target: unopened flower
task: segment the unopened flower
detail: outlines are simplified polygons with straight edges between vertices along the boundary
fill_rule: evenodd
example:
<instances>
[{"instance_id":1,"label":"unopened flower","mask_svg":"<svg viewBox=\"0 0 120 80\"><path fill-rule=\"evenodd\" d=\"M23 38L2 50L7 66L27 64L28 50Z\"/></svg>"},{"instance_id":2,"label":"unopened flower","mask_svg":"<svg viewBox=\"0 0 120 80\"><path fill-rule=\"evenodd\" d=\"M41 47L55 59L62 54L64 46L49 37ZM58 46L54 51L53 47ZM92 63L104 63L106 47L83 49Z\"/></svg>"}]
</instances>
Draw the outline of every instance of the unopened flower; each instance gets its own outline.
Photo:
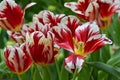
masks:
<instances>
[{"instance_id":1,"label":"unopened flower","mask_svg":"<svg viewBox=\"0 0 120 80\"><path fill-rule=\"evenodd\" d=\"M35 3L28 4L24 9L23 11L20 6L17 4L16 4L14 0L3 0L0 4L0 27L5 28L3 29L9 30L13 32L18 31L21 29L24 19L25 10L35 4Z\"/></svg>"},{"instance_id":2,"label":"unopened flower","mask_svg":"<svg viewBox=\"0 0 120 80\"><path fill-rule=\"evenodd\" d=\"M5 48L4 53L4 58L7 65L9 69L13 72L17 74L21 74L28 70L30 67L32 63L32 59L28 53L26 49L26 45L24 43L20 46L16 46L12 47L14 46L9 46Z\"/></svg>"},{"instance_id":3,"label":"unopened flower","mask_svg":"<svg viewBox=\"0 0 120 80\"><path fill-rule=\"evenodd\" d=\"M72 53L66 58L65 57L64 65L66 69L67 70L72 73L74 73L77 68L77 73L79 73L83 66L84 62L84 57L79 55L74 55L76 54Z\"/></svg>"},{"instance_id":4,"label":"unopened flower","mask_svg":"<svg viewBox=\"0 0 120 80\"><path fill-rule=\"evenodd\" d=\"M48 64L50 64L54 62L55 56L58 52L59 51L55 48L54 47L52 33L48 32L47 33L46 35L39 31L36 31L30 34L30 35L27 39L27 45L29 53L30 53L33 60L36 64L40 64L40 65L44 66Z\"/></svg>"}]
</instances>

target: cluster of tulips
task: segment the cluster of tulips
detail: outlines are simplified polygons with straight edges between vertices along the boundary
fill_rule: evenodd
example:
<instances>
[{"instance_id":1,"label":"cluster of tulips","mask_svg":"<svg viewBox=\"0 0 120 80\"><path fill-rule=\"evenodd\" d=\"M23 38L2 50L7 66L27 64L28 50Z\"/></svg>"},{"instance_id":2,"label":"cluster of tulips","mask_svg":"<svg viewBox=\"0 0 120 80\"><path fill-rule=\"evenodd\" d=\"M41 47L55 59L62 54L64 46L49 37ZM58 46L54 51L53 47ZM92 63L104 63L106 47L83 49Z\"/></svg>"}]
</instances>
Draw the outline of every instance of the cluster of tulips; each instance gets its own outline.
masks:
<instances>
[{"instance_id":1,"label":"cluster of tulips","mask_svg":"<svg viewBox=\"0 0 120 80\"><path fill-rule=\"evenodd\" d=\"M8 34L10 38L11 39L16 42L16 44L12 46L7 46L4 50L4 58L7 65L9 69L13 72L17 74L21 74L28 70L34 62L36 65L45 66L49 65L55 62L55 59L58 54L59 56L59 50L62 49L69 51L69 55L65 58L64 62L64 66L70 73L74 73L77 69L78 73L84 66L86 57L90 54L98 50L102 47L107 44L112 44L112 41L99 31L101 30L99 29L103 30L107 29L111 24L112 22L112 18L115 13L118 13L118 16L120 16L120 1L118 0L78 0L78 2L65 2L64 6L71 9L71 10L77 14L77 16L70 15L66 16L65 14L55 14L50 11L46 10L41 11L37 14L34 14L33 17L32 22L28 24L23 22L25 21L24 20L25 10L30 7L36 4L34 2L29 4L22 10L20 6L13 0L3 0L0 4L0 27L6 29Z\"/></svg>"}]
</instances>

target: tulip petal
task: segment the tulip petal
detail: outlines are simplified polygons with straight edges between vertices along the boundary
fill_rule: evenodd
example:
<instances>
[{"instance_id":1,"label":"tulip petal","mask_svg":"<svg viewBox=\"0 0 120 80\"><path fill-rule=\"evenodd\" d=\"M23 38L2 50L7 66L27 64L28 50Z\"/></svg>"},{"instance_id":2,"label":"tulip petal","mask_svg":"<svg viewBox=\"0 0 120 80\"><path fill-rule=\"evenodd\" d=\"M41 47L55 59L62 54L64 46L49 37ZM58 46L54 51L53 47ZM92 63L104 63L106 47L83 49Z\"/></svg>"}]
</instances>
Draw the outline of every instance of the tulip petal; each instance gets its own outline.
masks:
<instances>
[{"instance_id":1,"label":"tulip petal","mask_svg":"<svg viewBox=\"0 0 120 80\"><path fill-rule=\"evenodd\" d=\"M66 58L65 59L64 63L66 70L67 70L72 73L74 73L77 68L78 70L78 74L82 68L84 61L84 57L82 56L76 55L73 53L72 53Z\"/></svg>"},{"instance_id":2,"label":"tulip petal","mask_svg":"<svg viewBox=\"0 0 120 80\"><path fill-rule=\"evenodd\" d=\"M75 29L79 26L81 25L80 21L77 17L73 16L69 15L71 16L68 16L64 17L61 21L62 25L63 23L72 31L72 35L75 36Z\"/></svg>"},{"instance_id":3,"label":"tulip petal","mask_svg":"<svg viewBox=\"0 0 120 80\"><path fill-rule=\"evenodd\" d=\"M53 32L55 36L55 40L56 44L57 44L62 48L63 48L72 52L75 50L73 50L74 48L73 43L72 34L70 30L69 31L69 27L68 29L65 24L59 24L58 26L54 27L52 32Z\"/></svg>"}]
</instances>

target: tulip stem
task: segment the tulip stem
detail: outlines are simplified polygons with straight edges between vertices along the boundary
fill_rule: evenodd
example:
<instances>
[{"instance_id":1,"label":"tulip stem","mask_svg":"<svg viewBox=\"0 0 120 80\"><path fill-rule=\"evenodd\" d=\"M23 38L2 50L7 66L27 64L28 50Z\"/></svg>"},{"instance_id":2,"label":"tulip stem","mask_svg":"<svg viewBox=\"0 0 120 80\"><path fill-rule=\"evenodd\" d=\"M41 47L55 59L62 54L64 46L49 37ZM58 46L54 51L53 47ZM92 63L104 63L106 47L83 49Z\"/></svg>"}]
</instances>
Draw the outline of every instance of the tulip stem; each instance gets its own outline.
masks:
<instances>
[{"instance_id":1,"label":"tulip stem","mask_svg":"<svg viewBox=\"0 0 120 80\"><path fill-rule=\"evenodd\" d=\"M58 75L59 80L61 80L61 75L60 77L61 74L60 73L59 64L58 63L56 58L55 63Z\"/></svg>"},{"instance_id":2,"label":"tulip stem","mask_svg":"<svg viewBox=\"0 0 120 80\"><path fill-rule=\"evenodd\" d=\"M18 80L22 80L20 75L18 73Z\"/></svg>"},{"instance_id":3,"label":"tulip stem","mask_svg":"<svg viewBox=\"0 0 120 80\"><path fill-rule=\"evenodd\" d=\"M40 80L43 80L41 74L37 65L35 64L37 72L39 73Z\"/></svg>"},{"instance_id":4,"label":"tulip stem","mask_svg":"<svg viewBox=\"0 0 120 80\"><path fill-rule=\"evenodd\" d=\"M71 80L76 80L78 72L78 69L76 67L74 74L73 75L73 79Z\"/></svg>"}]
</instances>

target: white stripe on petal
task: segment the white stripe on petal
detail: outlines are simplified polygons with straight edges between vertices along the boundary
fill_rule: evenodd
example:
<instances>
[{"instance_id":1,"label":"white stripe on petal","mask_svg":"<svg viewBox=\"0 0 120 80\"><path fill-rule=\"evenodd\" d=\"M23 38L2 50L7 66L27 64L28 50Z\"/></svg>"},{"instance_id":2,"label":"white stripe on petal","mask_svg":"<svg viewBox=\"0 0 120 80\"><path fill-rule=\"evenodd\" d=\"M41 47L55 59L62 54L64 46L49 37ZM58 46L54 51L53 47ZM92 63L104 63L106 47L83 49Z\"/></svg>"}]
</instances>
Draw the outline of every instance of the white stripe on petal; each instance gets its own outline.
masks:
<instances>
[{"instance_id":1,"label":"white stripe on petal","mask_svg":"<svg viewBox=\"0 0 120 80\"><path fill-rule=\"evenodd\" d=\"M3 0L0 4L0 12L3 11L6 7L7 9L6 4L6 0ZM0 14L1 14L2 13L0 13Z\"/></svg>"},{"instance_id":2,"label":"white stripe on petal","mask_svg":"<svg viewBox=\"0 0 120 80\"><path fill-rule=\"evenodd\" d=\"M70 69L74 69L75 67L72 61L70 62L65 63L67 64L67 65Z\"/></svg>"},{"instance_id":3,"label":"white stripe on petal","mask_svg":"<svg viewBox=\"0 0 120 80\"><path fill-rule=\"evenodd\" d=\"M9 29L10 27L10 30L13 30L15 28L13 27L12 26L7 20L8 19L4 20L4 22Z\"/></svg>"},{"instance_id":4,"label":"white stripe on petal","mask_svg":"<svg viewBox=\"0 0 120 80\"><path fill-rule=\"evenodd\" d=\"M8 59L12 64L13 62L13 65L15 69L16 72L18 72L18 63L15 57L15 48L14 48L11 46L10 46L6 48L10 51Z\"/></svg>"},{"instance_id":5,"label":"white stripe on petal","mask_svg":"<svg viewBox=\"0 0 120 80\"><path fill-rule=\"evenodd\" d=\"M80 31L78 30L83 30L90 25L90 22L88 22L84 24L79 26L78 28L77 26L76 32Z\"/></svg>"},{"instance_id":6,"label":"white stripe on petal","mask_svg":"<svg viewBox=\"0 0 120 80\"><path fill-rule=\"evenodd\" d=\"M102 36L101 34L96 34L98 35L94 35L90 37L89 38L87 41L88 42L92 40L98 39L103 37Z\"/></svg>"},{"instance_id":7,"label":"white stripe on petal","mask_svg":"<svg viewBox=\"0 0 120 80\"><path fill-rule=\"evenodd\" d=\"M32 6L36 4L37 3L33 2L31 3L26 5L24 10L25 10Z\"/></svg>"},{"instance_id":8,"label":"white stripe on petal","mask_svg":"<svg viewBox=\"0 0 120 80\"><path fill-rule=\"evenodd\" d=\"M83 13L79 10L77 10L77 6L75 6L79 3L73 2L67 2L69 3L65 3L64 6L71 9L72 11L78 13L78 14L82 14L83 16Z\"/></svg>"},{"instance_id":9,"label":"white stripe on petal","mask_svg":"<svg viewBox=\"0 0 120 80\"><path fill-rule=\"evenodd\" d=\"M19 61L20 67L22 70L23 72L24 66L24 62L23 58L25 55L25 54L21 48L17 47L16 48L16 49L18 53Z\"/></svg>"},{"instance_id":10,"label":"white stripe on petal","mask_svg":"<svg viewBox=\"0 0 120 80\"><path fill-rule=\"evenodd\" d=\"M53 19L51 20L55 19L55 16L52 12L45 10L44 9L43 16L43 22L46 23L50 23L51 19ZM49 19L49 17L50 17L50 18Z\"/></svg>"},{"instance_id":11,"label":"white stripe on petal","mask_svg":"<svg viewBox=\"0 0 120 80\"><path fill-rule=\"evenodd\" d=\"M8 2L8 3L11 7L15 7L17 5L14 0L4 0Z\"/></svg>"},{"instance_id":12,"label":"white stripe on petal","mask_svg":"<svg viewBox=\"0 0 120 80\"><path fill-rule=\"evenodd\" d=\"M107 38L105 34L102 34L102 38L104 39L104 44L112 44L112 41L111 40Z\"/></svg>"},{"instance_id":13,"label":"white stripe on petal","mask_svg":"<svg viewBox=\"0 0 120 80\"><path fill-rule=\"evenodd\" d=\"M85 12L85 16L89 16L89 13L93 11L93 7L92 3L90 3L87 8Z\"/></svg>"},{"instance_id":14,"label":"white stripe on petal","mask_svg":"<svg viewBox=\"0 0 120 80\"><path fill-rule=\"evenodd\" d=\"M69 18L71 23L72 22L75 20L78 22L75 23L80 23L80 20L75 16L70 15L65 17L61 20L61 24L62 23L68 24L68 20Z\"/></svg>"},{"instance_id":15,"label":"white stripe on petal","mask_svg":"<svg viewBox=\"0 0 120 80\"><path fill-rule=\"evenodd\" d=\"M76 61L76 68L78 68L78 74L82 68L82 66L84 62L84 60L82 59L77 58Z\"/></svg>"}]
</instances>

